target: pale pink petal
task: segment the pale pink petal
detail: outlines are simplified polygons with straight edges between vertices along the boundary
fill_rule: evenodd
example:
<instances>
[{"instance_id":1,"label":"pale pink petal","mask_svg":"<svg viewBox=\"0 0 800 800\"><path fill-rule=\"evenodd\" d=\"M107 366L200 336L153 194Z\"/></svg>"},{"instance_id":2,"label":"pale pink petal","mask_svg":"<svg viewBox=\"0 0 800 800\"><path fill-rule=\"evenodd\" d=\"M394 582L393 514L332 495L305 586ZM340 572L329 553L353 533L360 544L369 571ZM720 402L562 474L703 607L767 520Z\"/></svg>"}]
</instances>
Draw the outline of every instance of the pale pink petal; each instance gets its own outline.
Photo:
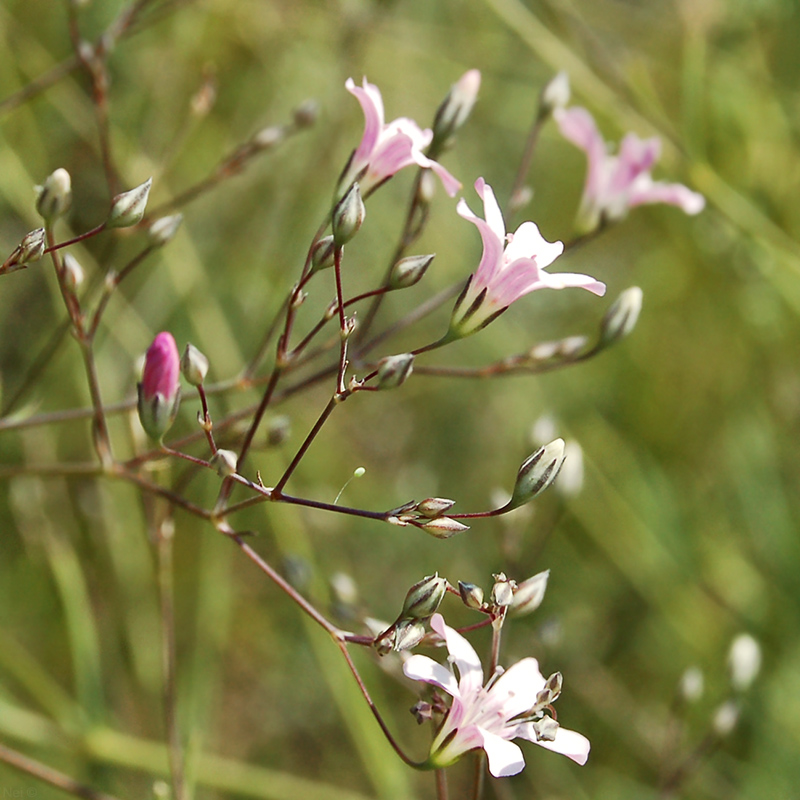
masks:
<instances>
[{"instance_id":1,"label":"pale pink petal","mask_svg":"<svg viewBox=\"0 0 800 800\"><path fill-rule=\"evenodd\" d=\"M505 231L500 237L486 221L476 216L467 206L466 202L462 197L457 206L457 213L474 224L479 230L483 244L483 253L470 289L478 292L489 284L502 265Z\"/></svg>"},{"instance_id":2,"label":"pale pink petal","mask_svg":"<svg viewBox=\"0 0 800 800\"><path fill-rule=\"evenodd\" d=\"M606 144L596 125L592 115L585 109L578 106L566 109L556 109L553 114L563 136L586 153L588 164L585 194L595 198L602 193L605 172L604 165L607 154Z\"/></svg>"},{"instance_id":3,"label":"pale pink petal","mask_svg":"<svg viewBox=\"0 0 800 800\"><path fill-rule=\"evenodd\" d=\"M483 202L485 220L494 234L501 242L505 242L506 232L505 223L500 208L493 191L490 185L486 184L483 178L478 178L473 186Z\"/></svg>"},{"instance_id":4,"label":"pale pink petal","mask_svg":"<svg viewBox=\"0 0 800 800\"><path fill-rule=\"evenodd\" d=\"M459 679L458 686L462 698L479 690L483 684L483 672L480 660L474 649L468 641L456 631L446 625L441 614L436 613L431 620L431 628L439 634L445 641L450 656L459 670Z\"/></svg>"},{"instance_id":5,"label":"pale pink petal","mask_svg":"<svg viewBox=\"0 0 800 800\"><path fill-rule=\"evenodd\" d=\"M488 692L492 707L496 704L502 708L502 714L505 719L511 719L529 710L534 706L538 693L545 687L545 680L538 667L538 661L534 658L525 658L510 667L491 687Z\"/></svg>"},{"instance_id":6,"label":"pale pink petal","mask_svg":"<svg viewBox=\"0 0 800 800\"><path fill-rule=\"evenodd\" d=\"M495 777L505 777L517 774L524 768L525 764L522 751L517 745L478 726L477 731L482 738L481 744L487 755L489 771Z\"/></svg>"},{"instance_id":7,"label":"pale pink petal","mask_svg":"<svg viewBox=\"0 0 800 800\"><path fill-rule=\"evenodd\" d=\"M367 163L377 143L384 124L384 114L382 98L377 87L363 80L363 87L356 87L352 79L348 78L345 84L346 89L357 98L362 108L365 118L365 126L363 136L354 156L354 161L362 167Z\"/></svg>"},{"instance_id":8,"label":"pale pink petal","mask_svg":"<svg viewBox=\"0 0 800 800\"><path fill-rule=\"evenodd\" d=\"M661 141L657 137L642 139L633 133L628 133L622 140L617 158L616 173L609 188L612 193L620 189L627 189L637 176L650 170L661 156Z\"/></svg>"},{"instance_id":9,"label":"pale pink petal","mask_svg":"<svg viewBox=\"0 0 800 800\"><path fill-rule=\"evenodd\" d=\"M638 205L654 203L663 203L678 206L686 213L691 215L698 214L705 206L705 199L702 195L691 190L687 187L677 183L653 182L649 175L639 177L631 188L629 196L629 206L633 207Z\"/></svg>"},{"instance_id":10,"label":"pale pink petal","mask_svg":"<svg viewBox=\"0 0 800 800\"><path fill-rule=\"evenodd\" d=\"M405 134L398 132L389 138L382 140L369 157L369 174L375 177L375 183L394 174L402 168L414 163L413 152L413 145L411 139Z\"/></svg>"},{"instance_id":11,"label":"pale pink petal","mask_svg":"<svg viewBox=\"0 0 800 800\"><path fill-rule=\"evenodd\" d=\"M458 682L452 672L440 664L425 655L413 655L403 663L403 672L408 678L432 684L442 689L452 696L459 697Z\"/></svg>"},{"instance_id":12,"label":"pale pink petal","mask_svg":"<svg viewBox=\"0 0 800 800\"><path fill-rule=\"evenodd\" d=\"M540 275L542 286L553 289L574 288L583 288L598 296L603 296L606 291L606 285L588 275L572 273L552 273L542 272Z\"/></svg>"},{"instance_id":13,"label":"pale pink petal","mask_svg":"<svg viewBox=\"0 0 800 800\"><path fill-rule=\"evenodd\" d=\"M559 727L554 741L536 741L535 736L530 740L547 749L564 755L580 765L584 765L588 759L591 746L589 740L584 736L577 732Z\"/></svg>"},{"instance_id":14,"label":"pale pink petal","mask_svg":"<svg viewBox=\"0 0 800 800\"><path fill-rule=\"evenodd\" d=\"M430 163L421 163L419 159L420 166L428 167L438 176L441 181L446 193L451 197L455 196L462 186L461 182L452 175L449 171L436 161L423 157L425 161Z\"/></svg>"},{"instance_id":15,"label":"pale pink petal","mask_svg":"<svg viewBox=\"0 0 800 800\"><path fill-rule=\"evenodd\" d=\"M544 239L535 223L527 221L521 224L514 234L509 236L509 242L506 247L504 260L508 263L518 258L528 258L535 257L537 266L541 269L545 269L558 257L564 252L564 244L559 241L551 243Z\"/></svg>"}]
</instances>

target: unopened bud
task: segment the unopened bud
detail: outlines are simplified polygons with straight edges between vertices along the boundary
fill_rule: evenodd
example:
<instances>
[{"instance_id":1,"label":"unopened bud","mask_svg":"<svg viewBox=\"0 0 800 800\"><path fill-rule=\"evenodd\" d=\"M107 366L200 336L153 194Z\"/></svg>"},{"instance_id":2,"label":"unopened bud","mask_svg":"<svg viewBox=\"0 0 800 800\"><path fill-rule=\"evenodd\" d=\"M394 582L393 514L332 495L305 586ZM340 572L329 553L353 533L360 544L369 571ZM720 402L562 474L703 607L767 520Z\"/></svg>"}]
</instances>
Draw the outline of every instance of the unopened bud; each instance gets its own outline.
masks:
<instances>
[{"instance_id":1,"label":"unopened bud","mask_svg":"<svg viewBox=\"0 0 800 800\"><path fill-rule=\"evenodd\" d=\"M332 575L329 580L331 590L337 602L343 605L351 606L355 605L358 600L358 589L354 579L350 575L343 572L337 572Z\"/></svg>"},{"instance_id":2,"label":"unopened bud","mask_svg":"<svg viewBox=\"0 0 800 800\"><path fill-rule=\"evenodd\" d=\"M712 727L715 733L721 738L728 736L735 728L738 722L740 710L737 704L733 701L726 701L715 712L712 719Z\"/></svg>"},{"instance_id":3,"label":"unopened bud","mask_svg":"<svg viewBox=\"0 0 800 800\"><path fill-rule=\"evenodd\" d=\"M40 260L44 253L46 245L44 228L38 228L26 234L12 253L2 264L2 271L9 272L22 268L26 264Z\"/></svg>"},{"instance_id":4,"label":"unopened bud","mask_svg":"<svg viewBox=\"0 0 800 800\"><path fill-rule=\"evenodd\" d=\"M148 230L148 235L151 245L158 247L164 246L173 239L184 218L182 214L176 214L160 218L153 223Z\"/></svg>"},{"instance_id":5,"label":"unopened bud","mask_svg":"<svg viewBox=\"0 0 800 800\"><path fill-rule=\"evenodd\" d=\"M504 573L500 573L494 577L496 580L493 586L491 594L491 601L493 605L500 607L509 607L513 602L513 595L516 585L514 581L510 581Z\"/></svg>"},{"instance_id":6,"label":"unopened bud","mask_svg":"<svg viewBox=\"0 0 800 800\"><path fill-rule=\"evenodd\" d=\"M583 487L584 475L583 450L577 441L571 440L565 444L565 458L555 488L558 493L565 497L574 497L580 494Z\"/></svg>"},{"instance_id":7,"label":"unopened bud","mask_svg":"<svg viewBox=\"0 0 800 800\"><path fill-rule=\"evenodd\" d=\"M238 459L236 454L232 451L219 448L210 460L210 464L216 469L217 473L220 477L229 477L236 474Z\"/></svg>"},{"instance_id":8,"label":"unopened bud","mask_svg":"<svg viewBox=\"0 0 800 800\"><path fill-rule=\"evenodd\" d=\"M37 212L49 223L62 216L69 210L72 200L71 181L70 174L64 168L59 168L49 175L42 185L36 187L37 194L36 205Z\"/></svg>"},{"instance_id":9,"label":"unopened bud","mask_svg":"<svg viewBox=\"0 0 800 800\"><path fill-rule=\"evenodd\" d=\"M560 71L548 82L541 92L540 101L540 114L545 115L549 115L556 109L565 108L569 102L571 93L568 74L564 71Z\"/></svg>"},{"instance_id":10,"label":"unopened bud","mask_svg":"<svg viewBox=\"0 0 800 800\"><path fill-rule=\"evenodd\" d=\"M483 608L484 602L484 592L482 588L476 585L459 581L458 586L462 601L468 608L475 610L479 610Z\"/></svg>"},{"instance_id":11,"label":"unopened bud","mask_svg":"<svg viewBox=\"0 0 800 800\"><path fill-rule=\"evenodd\" d=\"M455 501L444 498L427 498L419 503L416 508L419 513L426 517L433 518L439 516L447 511L455 505Z\"/></svg>"},{"instance_id":12,"label":"unopened bud","mask_svg":"<svg viewBox=\"0 0 800 800\"><path fill-rule=\"evenodd\" d=\"M361 195L358 183L353 183L346 193L334 208L332 216L332 227L334 239L337 246L342 246L356 235L364 220L366 211Z\"/></svg>"},{"instance_id":13,"label":"unopened bud","mask_svg":"<svg viewBox=\"0 0 800 800\"><path fill-rule=\"evenodd\" d=\"M253 136L251 141L254 146L261 150L265 150L274 147L278 144L285 138L285 134L283 128L279 126L269 126L260 130Z\"/></svg>"},{"instance_id":14,"label":"unopened bud","mask_svg":"<svg viewBox=\"0 0 800 800\"><path fill-rule=\"evenodd\" d=\"M418 701L410 710L411 713L420 725L433 719L433 706L429 703L425 701Z\"/></svg>"},{"instance_id":15,"label":"unopened bud","mask_svg":"<svg viewBox=\"0 0 800 800\"><path fill-rule=\"evenodd\" d=\"M314 125L317 119L319 112L319 105L317 101L313 99L307 99L294 109L293 114L293 118L295 126L300 129L310 127Z\"/></svg>"},{"instance_id":16,"label":"unopened bud","mask_svg":"<svg viewBox=\"0 0 800 800\"><path fill-rule=\"evenodd\" d=\"M413 371L413 366L414 356L409 353L396 355L387 357L381 360L378 365L377 378L377 389L391 389L399 386L406 381Z\"/></svg>"},{"instance_id":17,"label":"unopened bud","mask_svg":"<svg viewBox=\"0 0 800 800\"><path fill-rule=\"evenodd\" d=\"M426 633L424 623L417 620L401 620L395 627L395 635L393 649L396 651L401 651L413 648L422 640Z\"/></svg>"},{"instance_id":18,"label":"unopened bud","mask_svg":"<svg viewBox=\"0 0 800 800\"><path fill-rule=\"evenodd\" d=\"M180 363L182 374L189 384L196 386L202 385L208 372L209 362L206 356L192 344L187 343Z\"/></svg>"},{"instance_id":19,"label":"unopened bud","mask_svg":"<svg viewBox=\"0 0 800 800\"><path fill-rule=\"evenodd\" d=\"M679 685L679 692L681 697L687 702L692 703L697 701L702 697L704 690L704 679L703 672L697 667L688 667L682 675Z\"/></svg>"},{"instance_id":20,"label":"unopened bud","mask_svg":"<svg viewBox=\"0 0 800 800\"><path fill-rule=\"evenodd\" d=\"M624 290L609 308L601 323L601 344L607 345L622 339L632 332L638 320L642 305L643 293L640 288L635 286Z\"/></svg>"},{"instance_id":21,"label":"unopened bud","mask_svg":"<svg viewBox=\"0 0 800 800\"><path fill-rule=\"evenodd\" d=\"M545 570L518 584L515 592L511 606L511 610L517 615L523 615L531 613L537 609L541 604L544 598L549 576L549 570Z\"/></svg>"},{"instance_id":22,"label":"unopened bud","mask_svg":"<svg viewBox=\"0 0 800 800\"><path fill-rule=\"evenodd\" d=\"M335 250L334 237L330 235L322 238L312 247L311 258L312 271L315 272L332 267L335 262Z\"/></svg>"},{"instance_id":23,"label":"unopened bud","mask_svg":"<svg viewBox=\"0 0 800 800\"><path fill-rule=\"evenodd\" d=\"M436 193L437 183L432 170L428 169L423 171L422 175L420 176L417 193L417 197L419 201L425 204L430 204Z\"/></svg>"},{"instance_id":24,"label":"unopened bud","mask_svg":"<svg viewBox=\"0 0 800 800\"><path fill-rule=\"evenodd\" d=\"M70 290L74 293L80 286L83 282L85 277L84 271L77 259L71 253L66 253L63 258L64 278L65 282Z\"/></svg>"},{"instance_id":25,"label":"unopened bud","mask_svg":"<svg viewBox=\"0 0 800 800\"><path fill-rule=\"evenodd\" d=\"M144 215L152 183L152 177L146 182L127 192L119 194L113 198L110 212L105 224L106 228L121 228L130 227L139 223Z\"/></svg>"},{"instance_id":26,"label":"unopened bud","mask_svg":"<svg viewBox=\"0 0 800 800\"><path fill-rule=\"evenodd\" d=\"M559 438L540 448L523 463L519 470L511 499L505 508L510 510L529 502L548 488L558 474L565 457L565 442Z\"/></svg>"},{"instance_id":27,"label":"unopened bud","mask_svg":"<svg viewBox=\"0 0 800 800\"><path fill-rule=\"evenodd\" d=\"M476 101L481 81L481 75L479 70L473 69L467 72L454 84L437 110L433 124L434 142L439 146L445 143L466 121Z\"/></svg>"},{"instance_id":28,"label":"unopened bud","mask_svg":"<svg viewBox=\"0 0 800 800\"><path fill-rule=\"evenodd\" d=\"M179 374L180 360L174 338L169 332L161 332L154 339L145 355L142 380L138 385L138 414L143 427L149 436L159 441L173 423L178 411L180 400Z\"/></svg>"},{"instance_id":29,"label":"unopened bud","mask_svg":"<svg viewBox=\"0 0 800 800\"><path fill-rule=\"evenodd\" d=\"M536 702L536 707L543 708L555 702L560 695L562 690L563 680L561 673L556 672L546 680L544 688L537 693Z\"/></svg>"},{"instance_id":30,"label":"unopened bud","mask_svg":"<svg viewBox=\"0 0 800 800\"><path fill-rule=\"evenodd\" d=\"M750 687L760 671L762 658L760 645L755 638L746 633L741 633L733 641L729 653L728 662L731 684L734 690L740 692L745 691Z\"/></svg>"},{"instance_id":31,"label":"unopened bud","mask_svg":"<svg viewBox=\"0 0 800 800\"><path fill-rule=\"evenodd\" d=\"M426 577L411 587L406 596L399 619L410 619L423 620L432 616L437 610L446 592L447 581L436 574Z\"/></svg>"},{"instance_id":32,"label":"unopened bud","mask_svg":"<svg viewBox=\"0 0 800 800\"><path fill-rule=\"evenodd\" d=\"M271 447L279 446L289 438L291 434L291 422L289 417L285 415L280 415L273 418L268 422L267 429L267 445Z\"/></svg>"},{"instance_id":33,"label":"unopened bud","mask_svg":"<svg viewBox=\"0 0 800 800\"><path fill-rule=\"evenodd\" d=\"M410 287L420 281L435 257L435 254L427 254L408 257L400 260L394 264L389 280L389 285L391 289L398 289Z\"/></svg>"},{"instance_id":34,"label":"unopened bud","mask_svg":"<svg viewBox=\"0 0 800 800\"><path fill-rule=\"evenodd\" d=\"M393 625L375 637L372 644L379 656L385 656L394 649L397 637L396 625Z\"/></svg>"},{"instance_id":35,"label":"unopened bud","mask_svg":"<svg viewBox=\"0 0 800 800\"><path fill-rule=\"evenodd\" d=\"M532 722L532 727L536 736L536 742L551 742L555 741L558 732L559 726L558 722L550 716L545 716L540 719Z\"/></svg>"},{"instance_id":36,"label":"unopened bud","mask_svg":"<svg viewBox=\"0 0 800 800\"><path fill-rule=\"evenodd\" d=\"M469 526L465 525L454 519L440 516L423 523L417 523L418 527L437 538L445 539L469 529Z\"/></svg>"}]
</instances>

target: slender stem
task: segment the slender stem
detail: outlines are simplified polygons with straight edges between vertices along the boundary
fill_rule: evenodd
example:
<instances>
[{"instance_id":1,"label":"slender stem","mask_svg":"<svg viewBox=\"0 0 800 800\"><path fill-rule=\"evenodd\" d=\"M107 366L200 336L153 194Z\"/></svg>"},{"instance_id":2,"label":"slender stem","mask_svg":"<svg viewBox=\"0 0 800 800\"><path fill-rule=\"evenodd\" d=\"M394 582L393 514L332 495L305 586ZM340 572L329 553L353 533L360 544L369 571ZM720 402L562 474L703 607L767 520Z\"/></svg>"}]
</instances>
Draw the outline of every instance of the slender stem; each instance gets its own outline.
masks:
<instances>
[{"instance_id":1,"label":"slender stem","mask_svg":"<svg viewBox=\"0 0 800 800\"><path fill-rule=\"evenodd\" d=\"M117 274L107 276L104 290L99 301L87 333L88 338L93 339L96 333L101 318L113 293L123 280L156 249L156 245L150 245L143 250L138 254Z\"/></svg>"},{"instance_id":2,"label":"slender stem","mask_svg":"<svg viewBox=\"0 0 800 800\"><path fill-rule=\"evenodd\" d=\"M157 539L158 579L160 600L162 643L163 695L164 710L173 794L174 800L184 800L184 775L183 752L177 713L177 680L174 603L173 558L173 536L174 528L171 518L166 517L158 527Z\"/></svg>"},{"instance_id":3,"label":"slender stem","mask_svg":"<svg viewBox=\"0 0 800 800\"><path fill-rule=\"evenodd\" d=\"M148 480L142 476L124 469L118 468L110 473L111 477L115 477L133 483L145 491L155 494L164 498L174 505L200 518L208 520L212 519L212 513L205 509L192 503L181 496Z\"/></svg>"},{"instance_id":4,"label":"slender stem","mask_svg":"<svg viewBox=\"0 0 800 800\"><path fill-rule=\"evenodd\" d=\"M213 425L209 411L206 393L203 385L201 384L196 387L201 401L204 422L203 427L212 454L216 454L217 450L217 446L214 439L213 432Z\"/></svg>"},{"instance_id":5,"label":"slender stem","mask_svg":"<svg viewBox=\"0 0 800 800\"><path fill-rule=\"evenodd\" d=\"M85 323L78 299L67 283L66 271L58 253L52 249L54 241L52 229L48 224L46 228L46 239L51 248L50 254L63 300L70 318L73 331L81 349L93 411L93 443L99 459L105 470L109 469L113 462L110 437L107 426L92 347L92 343L85 330Z\"/></svg>"},{"instance_id":6,"label":"slender stem","mask_svg":"<svg viewBox=\"0 0 800 800\"><path fill-rule=\"evenodd\" d=\"M507 207L513 210L518 203L521 192L529 172L531 163L541 130L547 117L539 111L529 131L521 159L509 197Z\"/></svg>"},{"instance_id":7,"label":"slender stem","mask_svg":"<svg viewBox=\"0 0 800 800\"><path fill-rule=\"evenodd\" d=\"M365 700L369 706L385 737L402 761L409 766L416 769L421 769L426 762L418 762L414 761L408 757L394 738L371 697L347 649L347 644L340 636L336 636L335 641L347 663L363 695Z\"/></svg>"},{"instance_id":8,"label":"slender stem","mask_svg":"<svg viewBox=\"0 0 800 800\"><path fill-rule=\"evenodd\" d=\"M437 794L437 800L448 800L448 787L446 770L442 768L435 769L436 786Z\"/></svg>"},{"instance_id":9,"label":"slender stem","mask_svg":"<svg viewBox=\"0 0 800 800\"><path fill-rule=\"evenodd\" d=\"M282 476L273 489L273 497L278 500L281 496L282 490L320 431L327 420L340 401L337 396L333 396L319 417Z\"/></svg>"},{"instance_id":10,"label":"slender stem","mask_svg":"<svg viewBox=\"0 0 800 800\"><path fill-rule=\"evenodd\" d=\"M245 555L260 569L309 616L337 641L341 641L341 631L326 619L315 607L292 587L276 570L245 542L241 535L236 533L230 533L229 538L236 543Z\"/></svg>"},{"instance_id":11,"label":"slender stem","mask_svg":"<svg viewBox=\"0 0 800 800\"><path fill-rule=\"evenodd\" d=\"M422 198L420 192L421 181L424 172L421 168L417 173L411 192L409 204L400 238L388 266L380 288L387 288L395 263L400 260L406 251L421 234L428 219L428 204ZM366 314L356 335L356 342L360 344L366 337L379 311L385 292L376 295Z\"/></svg>"},{"instance_id":12,"label":"slender stem","mask_svg":"<svg viewBox=\"0 0 800 800\"><path fill-rule=\"evenodd\" d=\"M345 315L341 271L341 262L343 251L343 247L336 247L334 254L334 266L336 290L337 309L340 323L340 353L339 368L337 380L337 387L338 394L344 396L346 391L346 387L344 381L348 364L347 359L347 323Z\"/></svg>"},{"instance_id":13,"label":"slender stem","mask_svg":"<svg viewBox=\"0 0 800 800\"><path fill-rule=\"evenodd\" d=\"M0 761L49 785L85 800L118 800L113 796L91 788L80 783L71 777L5 746L0 743Z\"/></svg>"}]
</instances>

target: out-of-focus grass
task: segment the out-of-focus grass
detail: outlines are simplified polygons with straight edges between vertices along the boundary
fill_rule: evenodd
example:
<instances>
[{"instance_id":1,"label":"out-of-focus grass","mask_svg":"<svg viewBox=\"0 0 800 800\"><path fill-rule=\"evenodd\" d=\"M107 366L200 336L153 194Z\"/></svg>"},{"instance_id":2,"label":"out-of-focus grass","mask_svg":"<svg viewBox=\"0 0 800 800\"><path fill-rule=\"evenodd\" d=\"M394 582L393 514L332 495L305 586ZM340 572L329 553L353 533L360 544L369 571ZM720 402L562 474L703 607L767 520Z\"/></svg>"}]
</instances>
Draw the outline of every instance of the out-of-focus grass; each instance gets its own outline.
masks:
<instances>
[{"instance_id":1,"label":"out-of-focus grass","mask_svg":"<svg viewBox=\"0 0 800 800\"><path fill-rule=\"evenodd\" d=\"M509 488L539 416L553 415L558 433L583 445L587 480L579 497L543 496L531 518L481 523L447 543L365 522L276 508L241 515L269 559L308 555L319 591L335 571L351 573L371 614L392 619L409 584L432 571L488 586L493 570L520 578L551 567L549 595L537 615L508 627L506 661L532 653L566 677L559 719L593 739L593 755L584 769L529 746L527 771L489 787L496 797L655 798L661 774L691 754L728 692L724 658L733 635L747 629L764 645L764 667L733 734L696 767L680 792L685 798L791 798L800 778L798 466L800 257L798 246L798 11L789 0L663 3L400 0L323 3L211 0L186 7L119 45L111 60L111 136L123 180L130 187L154 173L153 207L207 174L224 154L261 127L282 122L306 96L321 101L320 122L189 207L179 237L139 271L113 300L97 346L101 383L108 403L132 396L136 360L157 330L168 328L208 353L214 380L233 376L247 359L294 279L344 160L360 136L361 114L342 83L366 75L382 89L389 119L402 114L426 122L450 83L471 66L484 73L480 103L445 163L462 181L473 209L472 181L481 174L506 197L541 85L560 67L570 68L575 101L592 109L610 140L630 129L666 140L661 177L685 181L708 196L709 209L691 220L672 208L642 209L598 240L566 257L561 268L590 273L608 283L610 298L633 283L644 288L645 307L633 336L592 363L555 374L462 384L418 376L395 392L351 400L336 415L294 479L295 491L331 501L357 465L368 473L347 488L344 500L376 509L428 495L453 496L463 511L485 508L495 487ZM141 502L128 486L25 476L3 482L0 503L0 729L4 741L122 797L145 796L166 765L160 698L159 623L155 573ZM180 708L197 796L329 798L434 796L429 776L410 774L388 752L345 676L336 650L213 530L179 514L175 554ZM0 241L7 252L35 225L32 186L60 165L72 172L76 201L69 225L77 232L98 223L107 203L85 79L77 73L0 118ZM539 293L526 297L488 329L452 351L462 363L484 363L557 336L593 331L607 303L579 293ZM57 288L45 263L1 279L0 368L4 398L10 398L63 315ZM9 0L0 9L0 101L71 54L65 9ZM528 212L549 239L568 239L585 169L582 156L547 128L529 177L536 193ZM478 238L440 192L419 251L439 254L425 283L406 294L419 301L475 268ZM397 234L410 178L401 174L370 202L367 224L348 250L348 281L381 274ZM89 458L88 422L0 434L3 465ZM66 340L26 400L44 411L89 404L77 349ZM428 740L407 714L413 693L362 658L358 661L400 738L420 757ZM254 458L267 483L279 474L326 401L320 390L278 410L291 416L293 435L284 449ZM680 742L670 751L668 722L678 679L690 664L704 669L707 693L687 712ZM90 274L119 266L136 251L133 237L107 237L73 251ZM207 117L193 120L189 105L206 69L216 74L217 102ZM122 4L93 2L81 12L86 33L99 32ZM444 313L398 345L409 348L444 330ZM31 781L0 766L0 788L26 788ZM114 420L114 440L124 453L132 437L127 420ZM241 407L256 395L215 398L215 413ZM453 769L453 796L460 797L470 768ZM194 412L189 399L176 430L190 431ZM203 479L196 496L213 497L215 481Z\"/></svg>"}]
</instances>

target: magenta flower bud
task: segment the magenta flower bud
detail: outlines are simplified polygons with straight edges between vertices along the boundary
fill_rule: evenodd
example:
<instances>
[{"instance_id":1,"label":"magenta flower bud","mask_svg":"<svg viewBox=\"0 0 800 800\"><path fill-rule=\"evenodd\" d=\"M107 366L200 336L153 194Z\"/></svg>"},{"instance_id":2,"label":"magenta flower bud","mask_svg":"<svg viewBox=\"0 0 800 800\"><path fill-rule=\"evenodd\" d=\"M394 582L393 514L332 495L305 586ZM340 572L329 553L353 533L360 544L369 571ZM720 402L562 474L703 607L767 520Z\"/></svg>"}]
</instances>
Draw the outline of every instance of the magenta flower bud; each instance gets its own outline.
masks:
<instances>
[{"instance_id":1,"label":"magenta flower bud","mask_svg":"<svg viewBox=\"0 0 800 800\"><path fill-rule=\"evenodd\" d=\"M146 354L142 380L138 385L138 414L143 427L150 437L156 440L160 440L172 424L176 416L180 401L179 377L180 373L180 359L175 341L169 332L161 332L154 339Z\"/></svg>"}]
</instances>

